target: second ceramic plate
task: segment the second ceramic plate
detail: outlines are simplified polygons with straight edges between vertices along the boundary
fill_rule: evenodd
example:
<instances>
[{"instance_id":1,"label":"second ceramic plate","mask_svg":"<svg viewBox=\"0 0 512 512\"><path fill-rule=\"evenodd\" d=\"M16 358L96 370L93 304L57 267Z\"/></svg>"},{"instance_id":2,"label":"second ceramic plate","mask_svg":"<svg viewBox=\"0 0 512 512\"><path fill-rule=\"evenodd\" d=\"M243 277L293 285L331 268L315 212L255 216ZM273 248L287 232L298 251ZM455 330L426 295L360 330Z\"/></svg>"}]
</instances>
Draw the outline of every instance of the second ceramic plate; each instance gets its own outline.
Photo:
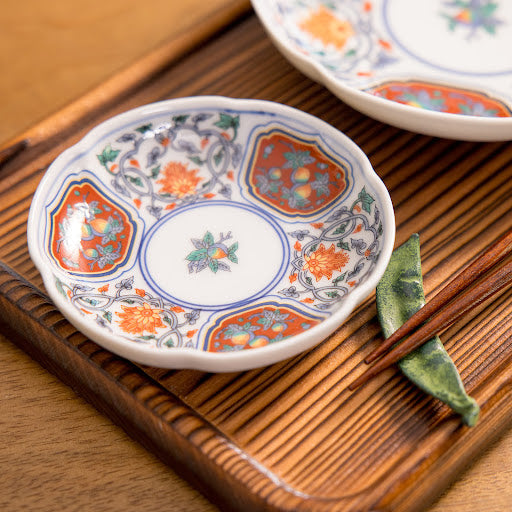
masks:
<instances>
[{"instance_id":1,"label":"second ceramic plate","mask_svg":"<svg viewBox=\"0 0 512 512\"><path fill-rule=\"evenodd\" d=\"M374 118L398 127L429 135L466 140L512 140L512 3L503 1L469 0L465 1L377 0L372 1L354 0L252 0L256 12L279 50L302 72L324 85L349 105Z\"/></svg>"}]
</instances>

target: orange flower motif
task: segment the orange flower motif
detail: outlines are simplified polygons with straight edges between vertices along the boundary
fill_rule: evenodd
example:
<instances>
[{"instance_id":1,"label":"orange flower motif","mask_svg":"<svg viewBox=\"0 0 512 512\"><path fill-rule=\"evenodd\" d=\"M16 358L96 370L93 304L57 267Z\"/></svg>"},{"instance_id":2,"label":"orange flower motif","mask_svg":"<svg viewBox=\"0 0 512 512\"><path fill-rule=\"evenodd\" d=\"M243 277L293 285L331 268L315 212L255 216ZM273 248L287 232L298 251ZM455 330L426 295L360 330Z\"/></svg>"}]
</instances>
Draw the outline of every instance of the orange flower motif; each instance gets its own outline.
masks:
<instances>
[{"instance_id":1,"label":"orange flower motif","mask_svg":"<svg viewBox=\"0 0 512 512\"><path fill-rule=\"evenodd\" d=\"M187 164L183 164L179 162L170 162L165 167L162 172L163 177L155 183L162 185L160 192L175 195L180 198L195 192L197 186L201 179L202 178L195 175L200 171L198 169L190 170L187 168Z\"/></svg>"},{"instance_id":2,"label":"orange flower motif","mask_svg":"<svg viewBox=\"0 0 512 512\"><path fill-rule=\"evenodd\" d=\"M300 28L308 33L313 37L320 40L325 45L331 44L340 50L345 46L348 40L354 33L352 26L349 22L338 18L329 10L321 6L300 24Z\"/></svg>"},{"instance_id":3,"label":"orange flower motif","mask_svg":"<svg viewBox=\"0 0 512 512\"><path fill-rule=\"evenodd\" d=\"M332 272L336 270L339 271L345 266L349 259L348 253L342 251L337 253L335 251L335 246L333 243L327 250L323 244L321 244L314 252L304 256L305 264L302 270L307 270L314 275L317 282L324 276L330 279L332 276Z\"/></svg>"},{"instance_id":4,"label":"orange flower motif","mask_svg":"<svg viewBox=\"0 0 512 512\"><path fill-rule=\"evenodd\" d=\"M121 313L117 313L121 320L119 322L121 329L126 332L132 334L143 334L144 331L154 334L156 333L156 328L165 327L161 319L160 315L163 311L162 309L152 308L150 304L145 303L141 306L135 306L133 307L121 305L123 312Z\"/></svg>"}]
</instances>

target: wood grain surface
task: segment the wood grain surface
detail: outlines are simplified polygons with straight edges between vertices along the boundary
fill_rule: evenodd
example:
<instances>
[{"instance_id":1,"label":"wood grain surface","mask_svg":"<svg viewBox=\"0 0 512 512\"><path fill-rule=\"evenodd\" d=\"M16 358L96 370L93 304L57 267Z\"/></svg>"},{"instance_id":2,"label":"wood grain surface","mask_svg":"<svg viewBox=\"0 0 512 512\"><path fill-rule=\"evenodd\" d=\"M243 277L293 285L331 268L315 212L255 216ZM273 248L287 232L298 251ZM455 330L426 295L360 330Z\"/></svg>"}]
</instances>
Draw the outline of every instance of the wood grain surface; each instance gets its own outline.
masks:
<instances>
[{"instance_id":1,"label":"wood grain surface","mask_svg":"<svg viewBox=\"0 0 512 512\"><path fill-rule=\"evenodd\" d=\"M132 393L126 400L138 395L135 379L147 379L155 385L143 403L172 426L192 436L187 439L217 461L222 471L211 475L213 479L237 474L259 492L266 486L239 461L236 468L215 438L201 438L203 431L189 424L203 418L254 458L303 491L337 494L347 451L367 447L371 432L354 442L353 436L370 410L359 409L359 420L350 412L352 406L344 390L345 370L371 348L377 329L370 299L334 337L304 356L261 370L235 375L211 375L193 371L167 372L149 368L129 368L76 333L45 301L41 281L26 253L25 223L30 198L47 164L65 147L78 139L91 125L117 111L161 98L208 93L272 99L308 110L348 133L367 153L390 190L397 212L399 244L413 231L421 232L426 289L430 293L506 228L502 219L510 219L511 152L508 144L472 144L438 140L392 129L359 115L291 68L270 45L256 20L250 17L190 56L167 69L105 111L89 113L89 121L68 130L42 152L40 147L5 167L0 189L3 210L0 214L0 258L6 267L1 293L34 317L33 329L23 324L29 340L46 343L47 352L39 352L8 327L3 328L4 335L30 352L99 407L144 444L158 453L166 447L142 436L143 427L133 428L133 417L106 410L109 397L101 397L102 387L93 392L63 370L64 356L50 346L56 332L67 344L68 356L85 375L91 359L104 377L113 375ZM2 431L12 433L12 440L1 453L2 467L9 467L8 478L1 481L4 510L47 506L60 502L69 510L82 506L113 510L133 506L137 488L149 505L162 508L167 497L184 510L214 510L208 502L177 480L170 471L78 399L3 338L2 403L9 407L9 414L2 416ZM426 465L444 478L413 482L402 480L404 487L389 490L387 496L409 510L424 508L440 488L458 477L462 468L452 457L458 453L464 467L487 441L478 432L492 439L509 422L508 407L499 405L508 397L509 376L502 365L510 336L510 294L506 294L448 331L446 342L467 383L484 407L483 420L475 435L463 430L444 408L411 389L403 379L389 371L379 383L381 389L369 388L354 403L379 404L373 429L390 414L393 420L386 435L398 444L391 446L403 455L417 446L420 437L437 433L428 446L447 452L445 457L423 451L416 468ZM512 447L508 436L473 468L432 510L479 510L506 510L512 501L507 470L502 467ZM393 468L393 455L375 438L371 449L374 479ZM198 413L182 424L168 416L180 405ZM358 471L342 477L343 486L357 487L358 472L367 470L364 456ZM98 501L88 501L84 491L72 484L79 478L97 493ZM237 507L229 496L214 496L231 509L247 510L241 497ZM8 319L17 318L8 301L1 304ZM203 472L202 490L212 497L216 482L206 486ZM161 405L162 396L180 399L172 406ZM8 272L12 268L28 281L25 286ZM154 481L162 494L142 491ZM20 372L5 371L17 362L23 366ZM474 346L473 337L487 340L479 349ZM231 51L239 43L245 50L238 55ZM11 405L19 392L23 402ZM19 465L26 452L28 465ZM164 489L172 481L174 492Z\"/></svg>"}]
</instances>

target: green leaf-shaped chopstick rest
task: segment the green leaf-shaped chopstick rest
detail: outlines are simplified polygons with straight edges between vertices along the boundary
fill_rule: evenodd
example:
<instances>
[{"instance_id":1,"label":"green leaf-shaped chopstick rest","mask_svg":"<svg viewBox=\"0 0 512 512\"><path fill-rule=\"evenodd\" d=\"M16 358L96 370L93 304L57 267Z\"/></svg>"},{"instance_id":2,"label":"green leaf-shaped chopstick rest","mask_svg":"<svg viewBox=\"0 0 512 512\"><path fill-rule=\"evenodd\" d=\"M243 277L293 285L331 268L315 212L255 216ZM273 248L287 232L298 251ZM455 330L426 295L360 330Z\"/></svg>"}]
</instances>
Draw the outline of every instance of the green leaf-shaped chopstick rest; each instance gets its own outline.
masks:
<instances>
[{"instance_id":1,"label":"green leaf-shaped chopstick rest","mask_svg":"<svg viewBox=\"0 0 512 512\"><path fill-rule=\"evenodd\" d=\"M425 303L421 268L419 236L415 233L408 241L394 251L384 275L377 286L376 295L379 320L385 337L389 337L395 331ZM457 369L444 347L439 337L435 336L423 345L400 360L398 364L403 374L424 391L450 406L454 411L460 414L464 423L469 426L474 426L478 420L479 408L475 400L467 395Z\"/></svg>"}]
</instances>

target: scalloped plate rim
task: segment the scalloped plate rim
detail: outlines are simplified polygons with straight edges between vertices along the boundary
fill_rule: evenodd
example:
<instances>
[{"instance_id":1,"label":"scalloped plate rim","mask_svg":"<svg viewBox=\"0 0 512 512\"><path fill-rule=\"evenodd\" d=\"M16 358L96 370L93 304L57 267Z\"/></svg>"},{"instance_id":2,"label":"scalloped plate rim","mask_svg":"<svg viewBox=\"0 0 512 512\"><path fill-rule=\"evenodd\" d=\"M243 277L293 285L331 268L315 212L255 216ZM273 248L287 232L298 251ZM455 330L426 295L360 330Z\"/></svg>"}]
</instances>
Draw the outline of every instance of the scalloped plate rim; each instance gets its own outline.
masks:
<instances>
[{"instance_id":1,"label":"scalloped plate rim","mask_svg":"<svg viewBox=\"0 0 512 512\"><path fill-rule=\"evenodd\" d=\"M217 96L195 96L161 101L141 106L119 114L104 121L89 131L82 139L59 155L48 168L39 185L30 208L27 233L29 253L41 275L48 294L62 313L78 330L103 347L121 356L139 363L162 368L189 369L218 372L240 371L265 366L293 356L316 345L340 326L359 304L371 294L384 272L392 252L395 238L395 222L392 204L389 193L362 150L346 135L315 116L289 106L264 100L238 99ZM353 151L353 155L360 163L365 177L379 194L382 201L383 237L384 242L380 256L372 272L365 281L350 293L340 308L320 323L304 332L276 343L254 349L225 353L206 352L195 348L176 347L164 352L153 348L149 349L143 345L131 344L118 336L106 333L87 320L63 298L53 285L56 269L49 268L40 250L38 235L33 231L37 228L39 211L46 206L47 194L45 189L49 186L60 166L70 155L81 152L104 132L125 121L136 122L139 115L156 115L170 113L174 110L186 108L196 109L213 105L221 110L230 108L241 110L247 109L286 114L293 118L308 119L312 128L319 128L333 140L340 139Z\"/></svg>"}]
</instances>

